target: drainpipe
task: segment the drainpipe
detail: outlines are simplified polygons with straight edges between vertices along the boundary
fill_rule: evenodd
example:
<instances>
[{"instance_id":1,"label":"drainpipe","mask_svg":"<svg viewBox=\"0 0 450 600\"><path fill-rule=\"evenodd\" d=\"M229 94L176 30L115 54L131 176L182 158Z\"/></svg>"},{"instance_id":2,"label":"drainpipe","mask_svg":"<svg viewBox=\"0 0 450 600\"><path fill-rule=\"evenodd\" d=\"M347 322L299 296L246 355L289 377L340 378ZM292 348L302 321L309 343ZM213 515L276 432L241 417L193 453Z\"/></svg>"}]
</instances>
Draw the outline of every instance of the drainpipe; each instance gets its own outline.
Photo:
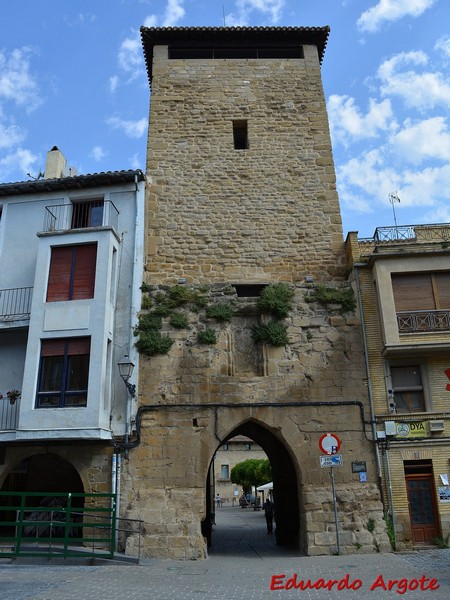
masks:
<instances>
[{"instance_id":1,"label":"drainpipe","mask_svg":"<svg viewBox=\"0 0 450 600\"><path fill-rule=\"evenodd\" d=\"M389 496L389 500L391 516L393 533L394 543L394 550L396 547L396 522L395 518L393 498L392 487L392 482L390 470L389 455L389 440L386 440L385 450L385 454L387 470L388 484Z\"/></svg>"},{"instance_id":2,"label":"drainpipe","mask_svg":"<svg viewBox=\"0 0 450 600\"><path fill-rule=\"evenodd\" d=\"M138 323L138 319L137 315L141 307L141 292L142 274L144 270L143 261L144 251L143 247L144 233L144 210L145 198L146 178L141 183L143 187L139 188L138 175L139 174L135 173L135 207L134 244L133 263L130 286L131 291L130 314L130 326L131 338L129 342L129 357L136 366L136 376L139 377L139 354L135 349L133 332ZM125 421L125 458L128 459L128 442L131 429L131 418L134 411L130 404L137 398L131 398L127 391L127 397Z\"/></svg>"},{"instance_id":3,"label":"drainpipe","mask_svg":"<svg viewBox=\"0 0 450 600\"><path fill-rule=\"evenodd\" d=\"M120 487L121 465L121 456L120 452L115 449L112 458L112 493L115 494L116 508L116 516L115 539L115 548L117 549L119 531L119 527L118 520L120 513Z\"/></svg>"},{"instance_id":4,"label":"drainpipe","mask_svg":"<svg viewBox=\"0 0 450 600\"><path fill-rule=\"evenodd\" d=\"M367 338L362 299L359 276L359 269L360 265L354 264L355 280L362 332L364 353L364 358L367 378L370 418L372 429L372 434L374 443L379 487L382 498L384 497L382 482L382 473L379 449L377 442L376 422L373 404L373 394L368 356L367 342Z\"/></svg>"}]
</instances>

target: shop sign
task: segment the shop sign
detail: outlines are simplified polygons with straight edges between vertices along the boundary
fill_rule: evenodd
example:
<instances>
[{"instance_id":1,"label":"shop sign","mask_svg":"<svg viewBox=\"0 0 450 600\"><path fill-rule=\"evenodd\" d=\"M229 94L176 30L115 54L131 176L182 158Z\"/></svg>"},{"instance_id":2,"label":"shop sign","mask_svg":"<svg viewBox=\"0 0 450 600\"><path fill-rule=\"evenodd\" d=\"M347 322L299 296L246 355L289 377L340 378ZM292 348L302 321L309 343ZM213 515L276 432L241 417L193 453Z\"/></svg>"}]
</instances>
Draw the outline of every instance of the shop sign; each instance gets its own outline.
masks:
<instances>
[{"instance_id":1,"label":"shop sign","mask_svg":"<svg viewBox=\"0 0 450 600\"><path fill-rule=\"evenodd\" d=\"M396 428L397 436L403 438L422 438L427 436L426 421L416 421L414 422L396 422Z\"/></svg>"}]
</instances>

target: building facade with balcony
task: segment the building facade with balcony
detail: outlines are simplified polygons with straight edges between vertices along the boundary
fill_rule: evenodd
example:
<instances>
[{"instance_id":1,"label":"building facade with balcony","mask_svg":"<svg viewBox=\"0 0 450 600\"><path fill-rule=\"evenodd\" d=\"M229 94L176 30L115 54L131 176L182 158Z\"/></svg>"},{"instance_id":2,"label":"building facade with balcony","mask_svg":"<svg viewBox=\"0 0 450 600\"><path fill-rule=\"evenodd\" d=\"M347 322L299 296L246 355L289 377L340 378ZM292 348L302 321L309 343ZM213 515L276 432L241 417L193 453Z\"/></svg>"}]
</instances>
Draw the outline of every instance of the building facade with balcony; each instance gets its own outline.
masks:
<instances>
[{"instance_id":1,"label":"building facade with balcony","mask_svg":"<svg viewBox=\"0 0 450 600\"><path fill-rule=\"evenodd\" d=\"M361 309L369 378L369 387L377 429L379 468L386 508L391 517L398 548L419 547L447 537L450 532L450 280L450 224L377 228L372 239L359 239L354 231L347 237L347 250L354 273Z\"/></svg>"},{"instance_id":2,"label":"building facade with balcony","mask_svg":"<svg viewBox=\"0 0 450 600\"><path fill-rule=\"evenodd\" d=\"M139 364L133 341L133 329L140 306L145 175L139 170L66 176L66 160L56 146L48 154L44 177L37 180L0 185L0 430L0 490L12 491L112 492L111 470L114 442L127 436L134 402L120 376L117 364L124 361Z\"/></svg>"}]
</instances>

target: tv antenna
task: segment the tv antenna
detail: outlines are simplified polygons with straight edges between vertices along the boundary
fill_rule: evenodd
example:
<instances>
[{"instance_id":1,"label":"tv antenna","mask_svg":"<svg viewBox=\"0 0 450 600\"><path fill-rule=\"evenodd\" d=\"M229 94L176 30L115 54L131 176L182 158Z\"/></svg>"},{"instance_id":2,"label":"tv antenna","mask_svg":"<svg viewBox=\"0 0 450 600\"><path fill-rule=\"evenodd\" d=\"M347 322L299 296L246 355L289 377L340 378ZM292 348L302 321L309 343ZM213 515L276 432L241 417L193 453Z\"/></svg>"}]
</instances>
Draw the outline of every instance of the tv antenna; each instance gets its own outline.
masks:
<instances>
[{"instance_id":1,"label":"tv antenna","mask_svg":"<svg viewBox=\"0 0 450 600\"><path fill-rule=\"evenodd\" d=\"M29 173L27 173L27 176L32 179L34 180L38 180L44 177L45 174L40 171L37 177L35 177Z\"/></svg>"},{"instance_id":2,"label":"tv antenna","mask_svg":"<svg viewBox=\"0 0 450 600\"><path fill-rule=\"evenodd\" d=\"M391 203L393 211L394 219L394 223L397 230L397 224L395 208L395 203L400 203L400 199L398 196L397 192L393 193L389 193L388 198L389 196L389 202Z\"/></svg>"}]
</instances>

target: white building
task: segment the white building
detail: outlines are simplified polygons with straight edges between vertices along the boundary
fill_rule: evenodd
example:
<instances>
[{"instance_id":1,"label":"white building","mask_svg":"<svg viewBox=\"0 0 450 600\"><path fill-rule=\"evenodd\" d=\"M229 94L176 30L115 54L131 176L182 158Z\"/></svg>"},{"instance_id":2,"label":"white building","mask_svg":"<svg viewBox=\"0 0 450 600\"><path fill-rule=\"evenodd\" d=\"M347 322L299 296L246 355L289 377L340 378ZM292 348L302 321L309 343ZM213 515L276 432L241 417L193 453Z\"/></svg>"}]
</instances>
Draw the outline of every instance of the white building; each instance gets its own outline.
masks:
<instances>
[{"instance_id":1,"label":"white building","mask_svg":"<svg viewBox=\"0 0 450 600\"><path fill-rule=\"evenodd\" d=\"M61 152L55 147L48 153L44 177L23 182L0 184L0 395L0 490L19 491L42 491L111 492L111 478L105 477L114 452L114 439L125 439L129 432L135 401L119 375L118 362L132 362L137 368L139 359L133 341L133 331L140 306L143 260L145 175L139 170L108 172L74 176ZM137 376L137 369L128 384L133 384Z\"/></svg>"}]
</instances>

